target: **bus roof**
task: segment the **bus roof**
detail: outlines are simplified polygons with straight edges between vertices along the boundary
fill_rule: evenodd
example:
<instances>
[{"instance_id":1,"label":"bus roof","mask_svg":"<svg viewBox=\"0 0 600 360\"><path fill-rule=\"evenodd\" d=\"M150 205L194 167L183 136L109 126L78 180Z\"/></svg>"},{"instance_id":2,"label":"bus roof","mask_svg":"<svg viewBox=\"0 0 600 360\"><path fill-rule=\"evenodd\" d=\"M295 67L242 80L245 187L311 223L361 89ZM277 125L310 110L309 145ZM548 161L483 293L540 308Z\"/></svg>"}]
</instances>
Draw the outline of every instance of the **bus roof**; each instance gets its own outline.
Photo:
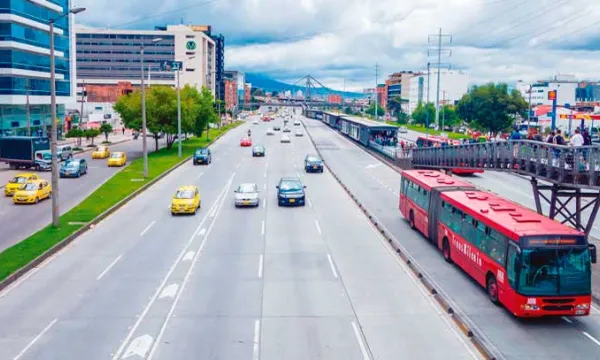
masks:
<instances>
[{"instance_id":1,"label":"bus roof","mask_svg":"<svg viewBox=\"0 0 600 360\"><path fill-rule=\"evenodd\" d=\"M453 177L434 170L407 170L402 172L402 176L403 176L415 182L429 190L432 188L447 187L465 187L471 189L476 189L474 185L468 182L459 180Z\"/></svg>"},{"instance_id":2,"label":"bus roof","mask_svg":"<svg viewBox=\"0 0 600 360\"><path fill-rule=\"evenodd\" d=\"M461 210L490 227L502 233L515 240L523 236L546 235L576 235L585 236L583 233L549 218L539 214L536 212L491 193L480 191L453 191L441 193L441 198Z\"/></svg>"}]
</instances>

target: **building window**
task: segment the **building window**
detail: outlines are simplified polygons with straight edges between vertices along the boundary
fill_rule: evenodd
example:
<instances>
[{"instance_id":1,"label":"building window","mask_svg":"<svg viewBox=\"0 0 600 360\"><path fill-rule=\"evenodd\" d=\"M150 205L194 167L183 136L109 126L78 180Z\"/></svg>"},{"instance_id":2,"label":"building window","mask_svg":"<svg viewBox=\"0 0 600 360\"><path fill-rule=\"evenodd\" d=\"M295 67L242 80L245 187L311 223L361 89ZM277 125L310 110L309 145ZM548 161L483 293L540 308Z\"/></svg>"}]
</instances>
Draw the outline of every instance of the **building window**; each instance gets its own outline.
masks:
<instances>
[{"instance_id":1,"label":"building window","mask_svg":"<svg viewBox=\"0 0 600 360\"><path fill-rule=\"evenodd\" d=\"M191 38L195 38L195 35L186 35L186 38L190 39Z\"/></svg>"},{"instance_id":2,"label":"building window","mask_svg":"<svg viewBox=\"0 0 600 360\"><path fill-rule=\"evenodd\" d=\"M196 70L192 68L186 68L186 71L189 72L193 72Z\"/></svg>"}]
</instances>

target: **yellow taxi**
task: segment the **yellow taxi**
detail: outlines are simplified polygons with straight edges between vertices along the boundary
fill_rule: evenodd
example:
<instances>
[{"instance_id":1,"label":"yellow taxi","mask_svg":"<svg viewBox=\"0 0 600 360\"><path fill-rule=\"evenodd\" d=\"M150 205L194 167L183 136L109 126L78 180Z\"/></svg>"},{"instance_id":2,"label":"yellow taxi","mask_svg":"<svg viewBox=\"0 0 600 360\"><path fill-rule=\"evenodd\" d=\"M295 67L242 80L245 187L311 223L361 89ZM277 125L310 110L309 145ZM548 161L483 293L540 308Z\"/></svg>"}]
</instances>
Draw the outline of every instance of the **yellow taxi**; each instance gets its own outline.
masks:
<instances>
[{"instance_id":1,"label":"yellow taxi","mask_svg":"<svg viewBox=\"0 0 600 360\"><path fill-rule=\"evenodd\" d=\"M172 199L170 208L172 215L188 213L186 214L196 214L197 209L199 209L201 205L200 191L197 187L190 185L178 188Z\"/></svg>"},{"instance_id":2,"label":"yellow taxi","mask_svg":"<svg viewBox=\"0 0 600 360\"><path fill-rule=\"evenodd\" d=\"M17 190L15 192L13 196L13 204L37 204L41 200L46 199L51 197L52 193L51 186L48 181L44 180L33 180L24 184Z\"/></svg>"},{"instance_id":3,"label":"yellow taxi","mask_svg":"<svg viewBox=\"0 0 600 360\"><path fill-rule=\"evenodd\" d=\"M126 155L124 152L115 152L110 155L110 156L108 160L108 165L109 167L116 166L123 166L125 165L127 160Z\"/></svg>"},{"instance_id":4,"label":"yellow taxi","mask_svg":"<svg viewBox=\"0 0 600 360\"><path fill-rule=\"evenodd\" d=\"M16 190L22 186L29 181L35 180L39 180L38 174L30 173L22 173L17 175L8 182L5 187L4 192L6 196L13 196Z\"/></svg>"},{"instance_id":5,"label":"yellow taxi","mask_svg":"<svg viewBox=\"0 0 600 360\"><path fill-rule=\"evenodd\" d=\"M92 159L104 159L109 157L111 153L109 148L106 146L98 146L92 153Z\"/></svg>"}]
</instances>

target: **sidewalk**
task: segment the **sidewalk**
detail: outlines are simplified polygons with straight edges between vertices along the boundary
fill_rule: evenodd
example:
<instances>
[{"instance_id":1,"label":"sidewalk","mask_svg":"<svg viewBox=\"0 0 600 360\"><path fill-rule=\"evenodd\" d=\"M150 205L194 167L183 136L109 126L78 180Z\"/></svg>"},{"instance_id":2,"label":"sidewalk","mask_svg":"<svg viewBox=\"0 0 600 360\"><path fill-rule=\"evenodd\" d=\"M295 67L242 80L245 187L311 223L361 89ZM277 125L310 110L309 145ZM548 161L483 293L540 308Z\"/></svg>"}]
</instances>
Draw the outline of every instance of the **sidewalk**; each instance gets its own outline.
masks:
<instances>
[{"instance_id":1,"label":"sidewalk","mask_svg":"<svg viewBox=\"0 0 600 360\"><path fill-rule=\"evenodd\" d=\"M113 132L109 135L108 140L112 143L117 143L132 139L132 131L125 131L124 135L121 131ZM78 139L76 138L69 138L58 141L58 145L69 145L76 146ZM104 134L102 134L97 137L93 140L94 145L101 145L102 142L106 140ZM81 141L81 146L83 149L87 149L87 145L91 145L92 141L82 138Z\"/></svg>"}]
</instances>

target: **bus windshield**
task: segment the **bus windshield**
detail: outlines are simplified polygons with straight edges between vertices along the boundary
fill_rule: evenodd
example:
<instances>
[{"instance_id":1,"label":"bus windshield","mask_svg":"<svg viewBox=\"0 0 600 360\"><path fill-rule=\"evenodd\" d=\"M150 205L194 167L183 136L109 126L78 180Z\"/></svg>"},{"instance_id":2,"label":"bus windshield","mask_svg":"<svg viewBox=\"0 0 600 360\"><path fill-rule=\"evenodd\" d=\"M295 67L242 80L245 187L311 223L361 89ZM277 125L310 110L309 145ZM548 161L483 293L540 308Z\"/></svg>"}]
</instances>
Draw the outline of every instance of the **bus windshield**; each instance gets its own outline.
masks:
<instances>
[{"instance_id":1,"label":"bus windshield","mask_svg":"<svg viewBox=\"0 0 600 360\"><path fill-rule=\"evenodd\" d=\"M575 248L527 248L522 250L522 267L519 278L518 292L525 296L552 295L582 295L591 293L591 282L590 255L587 247L577 247Z\"/></svg>"}]
</instances>

